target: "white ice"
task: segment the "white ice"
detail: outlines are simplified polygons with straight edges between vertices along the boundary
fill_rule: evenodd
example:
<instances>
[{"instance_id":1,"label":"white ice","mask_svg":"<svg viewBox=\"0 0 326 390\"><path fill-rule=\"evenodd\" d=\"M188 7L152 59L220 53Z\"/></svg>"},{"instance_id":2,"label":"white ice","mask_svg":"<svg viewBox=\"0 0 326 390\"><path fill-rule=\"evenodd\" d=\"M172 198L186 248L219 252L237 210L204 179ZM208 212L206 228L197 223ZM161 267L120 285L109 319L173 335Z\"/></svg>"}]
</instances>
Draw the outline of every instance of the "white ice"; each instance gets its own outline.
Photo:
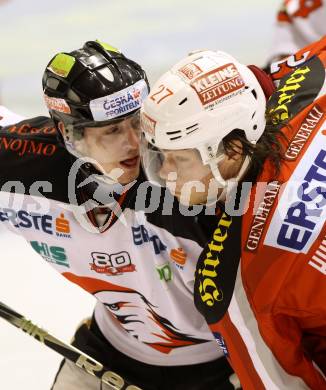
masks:
<instances>
[{"instance_id":1,"label":"white ice","mask_svg":"<svg viewBox=\"0 0 326 390\"><path fill-rule=\"evenodd\" d=\"M94 298L78 287L67 281L47 264L39 255L35 254L31 247L20 237L6 231L0 225L0 300L58 338L66 342L70 341L76 327L82 319L91 315L94 304ZM45 390L50 388L61 358L58 354L12 325L0 318L0 390Z\"/></svg>"}]
</instances>

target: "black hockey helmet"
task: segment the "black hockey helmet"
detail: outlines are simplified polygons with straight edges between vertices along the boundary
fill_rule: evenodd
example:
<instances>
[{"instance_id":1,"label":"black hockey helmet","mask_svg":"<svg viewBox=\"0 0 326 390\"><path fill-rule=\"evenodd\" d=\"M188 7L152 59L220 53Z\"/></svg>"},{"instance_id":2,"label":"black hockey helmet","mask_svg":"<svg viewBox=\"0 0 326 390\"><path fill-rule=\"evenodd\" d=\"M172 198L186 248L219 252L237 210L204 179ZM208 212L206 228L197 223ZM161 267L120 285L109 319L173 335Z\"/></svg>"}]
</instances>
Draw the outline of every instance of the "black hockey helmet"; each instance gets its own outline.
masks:
<instances>
[{"instance_id":1,"label":"black hockey helmet","mask_svg":"<svg viewBox=\"0 0 326 390\"><path fill-rule=\"evenodd\" d=\"M45 100L51 116L61 120L65 118L71 121L104 122L118 117L123 118L141 107L134 100L148 94L149 86L145 72L140 65L126 57L117 49L108 44L97 41L87 41L82 48L68 53L59 53L52 58L45 70L42 81ZM110 105L109 96L135 85L139 87L129 101L136 104L127 104L123 99L119 99Z\"/></svg>"},{"instance_id":2,"label":"black hockey helmet","mask_svg":"<svg viewBox=\"0 0 326 390\"><path fill-rule=\"evenodd\" d=\"M83 153L78 146L82 140L85 127L100 127L127 119L133 116L138 116L142 102L149 93L149 84L144 70L135 62L123 55L119 50L108 44L98 41L87 41L82 48L68 53L63 52L55 55L46 67L42 81L45 101L56 126L63 137L67 150L77 157L89 157ZM64 128L58 126L59 122L63 122Z\"/></svg>"}]
</instances>

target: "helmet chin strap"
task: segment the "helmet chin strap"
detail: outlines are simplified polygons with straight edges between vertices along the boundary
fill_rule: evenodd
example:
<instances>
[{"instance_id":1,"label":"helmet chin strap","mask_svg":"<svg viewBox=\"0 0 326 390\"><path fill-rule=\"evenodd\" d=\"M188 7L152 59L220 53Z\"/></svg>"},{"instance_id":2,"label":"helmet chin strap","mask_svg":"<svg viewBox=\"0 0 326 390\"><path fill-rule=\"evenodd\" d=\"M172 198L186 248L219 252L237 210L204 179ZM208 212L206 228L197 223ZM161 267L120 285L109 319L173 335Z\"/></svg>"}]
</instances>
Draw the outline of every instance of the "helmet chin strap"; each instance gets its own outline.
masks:
<instances>
[{"instance_id":1,"label":"helmet chin strap","mask_svg":"<svg viewBox=\"0 0 326 390\"><path fill-rule=\"evenodd\" d=\"M223 179L223 178L218 167L218 163L224 159L225 153L209 164L215 179L217 186L222 189L221 193L216 197L216 193L213 192L208 198L205 205L208 206L214 205L218 201L225 203L227 191L231 191L237 186L238 182L242 179L248 168L250 163L250 156L245 156L244 160L238 173L237 176L228 180Z\"/></svg>"}]
</instances>

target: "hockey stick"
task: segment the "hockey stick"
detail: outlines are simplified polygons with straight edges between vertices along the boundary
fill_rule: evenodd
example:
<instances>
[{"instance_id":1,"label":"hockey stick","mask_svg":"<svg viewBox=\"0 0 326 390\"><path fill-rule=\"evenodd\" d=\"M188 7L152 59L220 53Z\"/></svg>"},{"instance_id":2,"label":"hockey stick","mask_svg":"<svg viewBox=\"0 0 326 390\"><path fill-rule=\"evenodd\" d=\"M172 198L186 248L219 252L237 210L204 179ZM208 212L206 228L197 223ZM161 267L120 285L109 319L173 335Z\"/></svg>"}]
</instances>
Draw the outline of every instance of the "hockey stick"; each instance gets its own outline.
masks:
<instances>
[{"instance_id":1,"label":"hockey stick","mask_svg":"<svg viewBox=\"0 0 326 390\"><path fill-rule=\"evenodd\" d=\"M89 374L98 377L101 381L103 383L110 386L114 390L141 390L140 388L129 383L119 375L103 366L103 365L76 348L68 344L61 341L28 320L22 315L18 313L0 301L0 316L15 326L45 345L54 350L66 358L74 363L80 368Z\"/></svg>"}]
</instances>

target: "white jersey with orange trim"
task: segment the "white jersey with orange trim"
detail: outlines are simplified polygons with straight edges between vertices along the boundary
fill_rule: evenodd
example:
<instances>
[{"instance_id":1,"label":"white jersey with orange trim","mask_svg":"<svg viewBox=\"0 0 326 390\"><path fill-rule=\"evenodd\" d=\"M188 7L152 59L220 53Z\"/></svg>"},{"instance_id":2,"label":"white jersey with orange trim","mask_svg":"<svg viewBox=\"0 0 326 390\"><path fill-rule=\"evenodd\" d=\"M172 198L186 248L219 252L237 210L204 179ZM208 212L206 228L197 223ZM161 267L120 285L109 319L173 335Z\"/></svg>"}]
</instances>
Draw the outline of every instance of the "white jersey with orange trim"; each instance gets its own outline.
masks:
<instances>
[{"instance_id":1,"label":"white jersey with orange trim","mask_svg":"<svg viewBox=\"0 0 326 390\"><path fill-rule=\"evenodd\" d=\"M273 35L272 46L269 56L269 62L275 61L280 58L296 52L305 46L319 39L326 34L326 4L325 0L284 0L277 14L277 18Z\"/></svg>"},{"instance_id":2,"label":"white jersey with orange trim","mask_svg":"<svg viewBox=\"0 0 326 390\"><path fill-rule=\"evenodd\" d=\"M277 176L270 161L266 161L262 171L251 191L249 206L243 216L230 216L225 213L217 220L217 225L197 264L195 288L195 302L198 309L205 317L215 337L228 357L244 389L252 390L289 389L326 389L326 167L326 37L320 41L305 48L292 58L302 58L302 53L308 53L304 61L298 67L293 67L286 61L279 65L274 77L280 76L279 85L269 101L267 111L274 118L273 123L288 123L282 129L288 141L282 139L285 151L279 174Z\"/></svg>"},{"instance_id":3,"label":"white jersey with orange trim","mask_svg":"<svg viewBox=\"0 0 326 390\"><path fill-rule=\"evenodd\" d=\"M65 277L95 296L98 300L95 310L95 319L102 333L114 347L129 357L151 365L172 366L195 364L211 361L223 356L203 317L196 309L193 302L194 273L197 259L215 222L215 216L183 216L172 196L164 197L165 203L160 202L160 195L153 196L149 211L142 202L146 197L135 195L147 192L149 184L140 179L128 190L117 196L113 196L108 187L101 185L71 156L60 142L52 121L45 117L37 117L9 126L0 128L0 189L0 222L22 235L39 255ZM110 205L117 213L107 214L104 226L100 229L96 220L95 209L84 215L85 209L96 203Z\"/></svg>"}]
</instances>

